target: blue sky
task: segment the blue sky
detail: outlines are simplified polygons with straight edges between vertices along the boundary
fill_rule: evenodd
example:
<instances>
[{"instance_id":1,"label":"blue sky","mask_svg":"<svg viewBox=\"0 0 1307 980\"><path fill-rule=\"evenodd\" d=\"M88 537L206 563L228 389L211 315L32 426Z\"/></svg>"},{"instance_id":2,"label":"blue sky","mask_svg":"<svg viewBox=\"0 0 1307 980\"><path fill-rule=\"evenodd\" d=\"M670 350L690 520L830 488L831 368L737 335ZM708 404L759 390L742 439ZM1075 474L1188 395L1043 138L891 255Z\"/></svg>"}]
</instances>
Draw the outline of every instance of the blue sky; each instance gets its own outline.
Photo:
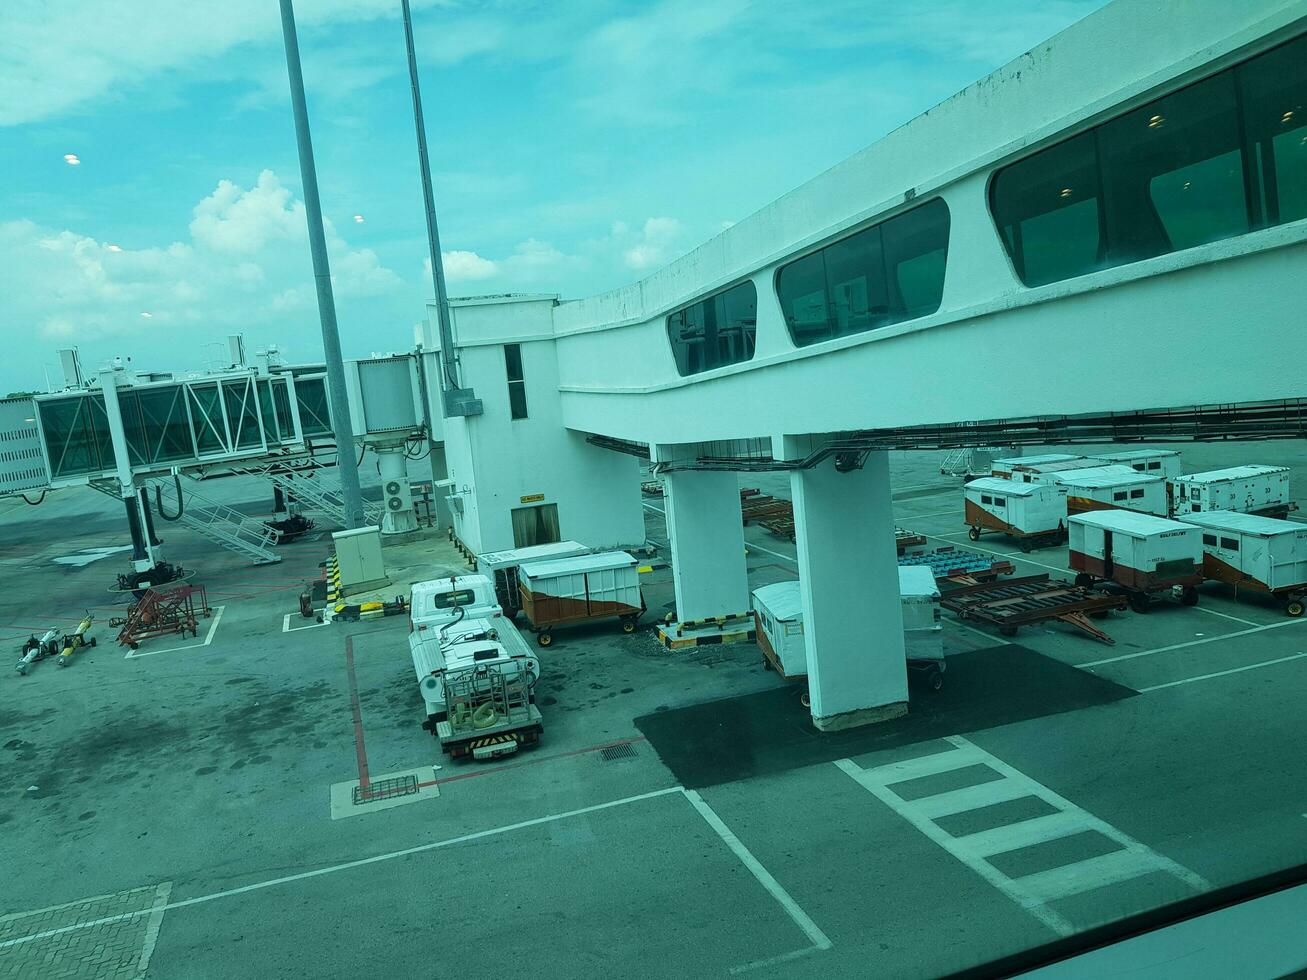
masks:
<instances>
[{"instance_id":1,"label":"blue sky","mask_svg":"<svg viewBox=\"0 0 1307 980\"><path fill-rule=\"evenodd\" d=\"M639 278L1096 9L1101 0L824 0L664 0L652 3L413 0L423 93L451 295L534 290L584 296ZM89 367L116 353L155 369L195 369L218 357L217 341L240 330L251 347L277 342L292 361L318 358L320 345L276 1L254 0L188 6L168 0L7 0L0 10L0 329L8 354L0 363L0 392L41 387L43 365L55 375L56 347L78 345ZM323 206L327 216L343 347L347 356L408 347L430 285L398 0L298 0L297 11Z\"/></svg>"}]
</instances>

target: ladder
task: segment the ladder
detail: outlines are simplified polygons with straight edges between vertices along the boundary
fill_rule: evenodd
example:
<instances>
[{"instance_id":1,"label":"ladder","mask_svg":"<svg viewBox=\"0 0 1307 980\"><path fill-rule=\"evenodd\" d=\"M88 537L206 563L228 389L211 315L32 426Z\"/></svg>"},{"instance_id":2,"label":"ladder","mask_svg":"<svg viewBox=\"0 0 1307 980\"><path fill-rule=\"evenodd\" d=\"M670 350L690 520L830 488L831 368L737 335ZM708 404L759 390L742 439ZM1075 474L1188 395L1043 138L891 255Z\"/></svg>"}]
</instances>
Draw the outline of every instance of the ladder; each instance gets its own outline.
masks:
<instances>
[{"instance_id":1,"label":"ladder","mask_svg":"<svg viewBox=\"0 0 1307 980\"><path fill-rule=\"evenodd\" d=\"M967 469L971 460L971 450L967 448L959 448L948 453L940 464L940 471L941 475L962 476L967 474Z\"/></svg>"},{"instance_id":2,"label":"ladder","mask_svg":"<svg viewBox=\"0 0 1307 980\"><path fill-rule=\"evenodd\" d=\"M189 488L185 498L185 508L177 522L222 547L249 559L256 565L280 562L282 558L273 550L280 533L268 527L262 519L246 515L232 508L208 499ZM91 481L89 485L94 489L116 499L121 499L121 491L117 481ZM148 479L141 482L142 488L160 487L168 491L173 491L172 480ZM176 507L178 502L174 500L172 506Z\"/></svg>"},{"instance_id":3,"label":"ladder","mask_svg":"<svg viewBox=\"0 0 1307 980\"><path fill-rule=\"evenodd\" d=\"M309 508L316 510L342 526L346 523L344 499L338 480L327 474L325 468L319 467L298 472L288 469L283 462L265 462L234 467L233 472L265 479ZM364 503L364 517L370 523L379 524L382 516L382 507Z\"/></svg>"}]
</instances>

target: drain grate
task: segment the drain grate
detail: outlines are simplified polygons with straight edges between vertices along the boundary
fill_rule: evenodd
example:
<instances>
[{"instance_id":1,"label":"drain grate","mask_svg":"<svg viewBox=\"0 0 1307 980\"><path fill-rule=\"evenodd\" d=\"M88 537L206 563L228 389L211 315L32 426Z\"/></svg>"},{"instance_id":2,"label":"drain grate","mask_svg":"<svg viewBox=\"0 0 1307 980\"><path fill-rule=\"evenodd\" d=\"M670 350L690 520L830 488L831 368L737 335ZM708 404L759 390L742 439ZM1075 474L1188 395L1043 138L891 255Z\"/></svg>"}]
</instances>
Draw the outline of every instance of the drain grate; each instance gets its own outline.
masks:
<instances>
[{"instance_id":1,"label":"drain grate","mask_svg":"<svg viewBox=\"0 0 1307 980\"><path fill-rule=\"evenodd\" d=\"M637 754L634 746L628 743L624 743L603 748L600 753L601 757L605 762L609 762L624 759L635 758Z\"/></svg>"},{"instance_id":2,"label":"drain grate","mask_svg":"<svg viewBox=\"0 0 1307 980\"><path fill-rule=\"evenodd\" d=\"M406 775L381 779L372 782L366 787L360 785L353 788L352 795L353 804L358 805L377 802L383 800L419 793L417 775Z\"/></svg>"}]
</instances>

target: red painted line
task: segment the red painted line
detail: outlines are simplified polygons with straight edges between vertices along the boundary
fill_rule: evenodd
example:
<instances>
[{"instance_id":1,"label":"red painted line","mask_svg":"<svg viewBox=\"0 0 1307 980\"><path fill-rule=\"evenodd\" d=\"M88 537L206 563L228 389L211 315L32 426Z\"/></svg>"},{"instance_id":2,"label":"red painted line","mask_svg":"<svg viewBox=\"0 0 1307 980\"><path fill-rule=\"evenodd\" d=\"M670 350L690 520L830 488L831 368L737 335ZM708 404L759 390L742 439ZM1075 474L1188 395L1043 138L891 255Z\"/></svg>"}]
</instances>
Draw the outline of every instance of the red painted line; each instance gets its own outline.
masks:
<instances>
[{"instance_id":1,"label":"red painted line","mask_svg":"<svg viewBox=\"0 0 1307 980\"><path fill-rule=\"evenodd\" d=\"M598 751L617 746L647 741L644 736L637 736L558 754L459 774L418 783L419 789L456 781L499 773L511 770L545 763Z\"/></svg>"},{"instance_id":2,"label":"red painted line","mask_svg":"<svg viewBox=\"0 0 1307 980\"><path fill-rule=\"evenodd\" d=\"M360 787L367 788L370 783L361 714L361 708L354 665L353 646L353 635L345 638L345 654L348 682L355 734L355 743Z\"/></svg>"}]
</instances>

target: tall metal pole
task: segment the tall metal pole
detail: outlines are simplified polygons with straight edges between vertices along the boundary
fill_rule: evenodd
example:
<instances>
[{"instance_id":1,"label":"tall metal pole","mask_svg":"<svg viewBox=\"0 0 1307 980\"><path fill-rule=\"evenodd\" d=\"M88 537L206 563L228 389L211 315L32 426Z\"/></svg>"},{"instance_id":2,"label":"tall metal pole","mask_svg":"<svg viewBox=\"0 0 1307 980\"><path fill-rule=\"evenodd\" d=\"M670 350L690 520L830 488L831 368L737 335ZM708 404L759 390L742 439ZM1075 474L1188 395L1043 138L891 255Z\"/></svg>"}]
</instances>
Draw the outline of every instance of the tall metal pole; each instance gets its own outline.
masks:
<instances>
[{"instance_id":1,"label":"tall metal pole","mask_svg":"<svg viewBox=\"0 0 1307 980\"><path fill-rule=\"evenodd\" d=\"M353 451L354 444L325 238L305 97L292 0L280 0L280 6L310 245L316 285L325 359L327 384L337 451L337 465L340 478L347 528L357 528L364 524L364 514L356 461Z\"/></svg>"},{"instance_id":2,"label":"tall metal pole","mask_svg":"<svg viewBox=\"0 0 1307 980\"><path fill-rule=\"evenodd\" d=\"M402 13L414 114L432 274L441 347L441 386L444 396L442 400L445 416L481 414L481 407L470 389L459 388L457 365L435 209L418 76L409 0L401 0Z\"/></svg>"}]
</instances>

